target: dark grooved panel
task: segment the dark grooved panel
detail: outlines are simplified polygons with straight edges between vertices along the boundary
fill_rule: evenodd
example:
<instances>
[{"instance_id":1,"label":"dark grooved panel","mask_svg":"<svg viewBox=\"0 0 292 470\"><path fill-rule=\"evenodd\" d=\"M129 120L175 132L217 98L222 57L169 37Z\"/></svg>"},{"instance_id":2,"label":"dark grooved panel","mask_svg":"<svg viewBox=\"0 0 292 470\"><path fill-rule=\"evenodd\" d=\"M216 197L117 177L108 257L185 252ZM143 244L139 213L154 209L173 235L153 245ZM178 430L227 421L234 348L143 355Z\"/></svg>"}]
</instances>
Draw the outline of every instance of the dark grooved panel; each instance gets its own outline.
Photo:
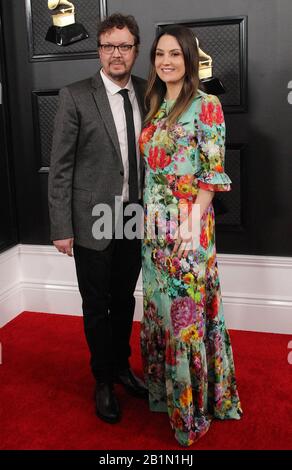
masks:
<instances>
[{"instance_id":1,"label":"dark grooved panel","mask_svg":"<svg viewBox=\"0 0 292 470\"><path fill-rule=\"evenodd\" d=\"M245 17L226 18L192 21L179 21L171 23L158 23L157 26L162 29L171 24L180 24L188 27L193 30L199 40L200 48L212 58L213 62L213 76L219 78L223 84L226 92L219 96L225 112L246 112L247 100L246 94L247 90L247 70L246 65L247 61L246 32L246 23L247 21Z\"/></svg>"},{"instance_id":2,"label":"dark grooved panel","mask_svg":"<svg viewBox=\"0 0 292 470\"><path fill-rule=\"evenodd\" d=\"M53 132L54 120L57 108L58 100L58 93L57 89L52 91L35 91L32 93L33 101L34 129L36 149L39 162L39 170L43 172L48 171L48 167L50 166L50 156Z\"/></svg>"},{"instance_id":3,"label":"dark grooved panel","mask_svg":"<svg viewBox=\"0 0 292 470\"><path fill-rule=\"evenodd\" d=\"M26 0L26 12L27 18L29 39L30 59L34 61L39 60L53 60L78 58L81 56L91 56L96 57L97 43L96 35L97 25L103 17L105 13L105 0L71 0L75 7L75 19L76 23L81 23L89 34L89 38L80 41L65 47L59 46L45 40L46 34L52 23L51 16L47 1L33 0Z\"/></svg>"},{"instance_id":4,"label":"dark grooved panel","mask_svg":"<svg viewBox=\"0 0 292 470\"><path fill-rule=\"evenodd\" d=\"M231 192L222 193L217 192L215 196L216 200L214 204L216 215L216 223L218 230L223 230L227 228L237 230L242 228L242 201L241 178L241 168L242 146L238 145L234 146L228 145L226 150L225 165L225 170L232 181L232 188Z\"/></svg>"}]
</instances>

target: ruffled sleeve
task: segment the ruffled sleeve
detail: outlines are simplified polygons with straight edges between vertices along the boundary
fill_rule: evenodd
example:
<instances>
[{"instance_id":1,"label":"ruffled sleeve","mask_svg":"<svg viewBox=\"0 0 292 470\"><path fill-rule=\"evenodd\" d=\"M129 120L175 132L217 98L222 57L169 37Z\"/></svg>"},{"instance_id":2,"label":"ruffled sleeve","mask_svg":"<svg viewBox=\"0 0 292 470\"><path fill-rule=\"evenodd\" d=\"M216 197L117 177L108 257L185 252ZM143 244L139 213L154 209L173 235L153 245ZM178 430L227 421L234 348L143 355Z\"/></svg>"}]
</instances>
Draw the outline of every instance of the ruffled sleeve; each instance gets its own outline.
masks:
<instances>
[{"instance_id":1,"label":"ruffled sleeve","mask_svg":"<svg viewBox=\"0 0 292 470\"><path fill-rule=\"evenodd\" d=\"M195 119L195 131L197 142L197 150L199 153L199 169L196 173L198 180L199 188L211 191L229 191L231 188L231 180L224 171L225 149L225 126L224 117L221 104L217 96L204 94L200 100L201 104L199 111Z\"/></svg>"}]
</instances>

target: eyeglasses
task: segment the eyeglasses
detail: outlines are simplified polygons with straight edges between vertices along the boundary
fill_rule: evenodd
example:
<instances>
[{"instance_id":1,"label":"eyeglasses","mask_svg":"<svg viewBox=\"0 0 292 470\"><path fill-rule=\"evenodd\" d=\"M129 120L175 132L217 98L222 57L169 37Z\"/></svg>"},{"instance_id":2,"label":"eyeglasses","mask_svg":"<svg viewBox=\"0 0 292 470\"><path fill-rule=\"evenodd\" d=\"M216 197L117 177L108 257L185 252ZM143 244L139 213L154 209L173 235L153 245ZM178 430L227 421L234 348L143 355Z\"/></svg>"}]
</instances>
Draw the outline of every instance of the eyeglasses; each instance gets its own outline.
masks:
<instances>
[{"instance_id":1,"label":"eyeglasses","mask_svg":"<svg viewBox=\"0 0 292 470\"><path fill-rule=\"evenodd\" d=\"M104 53L108 54L112 54L115 50L117 48L120 53L123 54L129 53L132 49L132 48L136 46L136 44L131 44L133 45L127 44L116 45L108 44L99 44L99 48L101 48Z\"/></svg>"}]
</instances>

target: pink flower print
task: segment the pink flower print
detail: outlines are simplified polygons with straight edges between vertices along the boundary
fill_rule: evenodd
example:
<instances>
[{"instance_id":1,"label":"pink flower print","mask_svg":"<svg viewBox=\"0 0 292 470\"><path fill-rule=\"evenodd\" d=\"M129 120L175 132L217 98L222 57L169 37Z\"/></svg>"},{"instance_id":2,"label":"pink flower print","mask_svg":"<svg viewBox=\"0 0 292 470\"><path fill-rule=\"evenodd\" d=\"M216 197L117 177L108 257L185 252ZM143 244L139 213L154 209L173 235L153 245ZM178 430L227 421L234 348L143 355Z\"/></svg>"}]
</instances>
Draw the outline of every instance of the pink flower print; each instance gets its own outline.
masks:
<instances>
[{"instance_id":1,"label":"pink flower print","mask_svg":"<svg viewBox=\"0 0 292 470\"><path fill-rule=\"evenodd\" d=\"M163 251L162 250L158 250L156 253L156 257L155 257L157 265L161 268L164 266L165 262L165 255Z\"/></svg>"},{"instance_id":2,"label":"pink flower print","mask_svg":"<svg viewBox=\"0 0 292 470\"><path fill-rule=\"evenodd\" d=\"M166 178L169 184L170 184L174 183L176 179L174 175L168 175L170 174L164 176L166 177Z\"/></svg>"},{"instance_id":3,"label":"pink flower print","mask_svg":"<svg viewBox=\"0 0 292 470\"><path fill-rule=\"evenodd\" d=\"M193 359L193 365L196 372L199 372L200 371L202 366L200 357L199 355L195 355Z\"/></svg>"},{"instance_id":4,"label":"pink flower print","mask_svg":"<svg viewBox=\"0 0 292 470\"><path fill-rule=\"evenodd\" d=\"M175 266L176 269L179 269L181 265L181 262L179 258L178 257L174 257L172 260L172 265Z\"/></svg>"},{"instance_id":5,"label":"pink flower print","mask_svg":"<svg viewBox=\"0 0 292 470\"><path fill-rule=\"evenodd\" d=\"M217 401L221 399L219 398L222 398L223 390L222 385L216 383L214 388L215 396L215 402L219 402Z\"/></svg>"},{"instance_id":6,"label":"pink flower print","mask_svg":"<svg viewBox=\"0 0 292 470\"><path fill-rule=\"evenodd\" d=\"M181 330L193 324L195 317L195 310L196 306L194 300L189 297L178 297L172 302L171 309L171 319L174 332L175 335L178 336Z\"/></svg>"}]
</instances>

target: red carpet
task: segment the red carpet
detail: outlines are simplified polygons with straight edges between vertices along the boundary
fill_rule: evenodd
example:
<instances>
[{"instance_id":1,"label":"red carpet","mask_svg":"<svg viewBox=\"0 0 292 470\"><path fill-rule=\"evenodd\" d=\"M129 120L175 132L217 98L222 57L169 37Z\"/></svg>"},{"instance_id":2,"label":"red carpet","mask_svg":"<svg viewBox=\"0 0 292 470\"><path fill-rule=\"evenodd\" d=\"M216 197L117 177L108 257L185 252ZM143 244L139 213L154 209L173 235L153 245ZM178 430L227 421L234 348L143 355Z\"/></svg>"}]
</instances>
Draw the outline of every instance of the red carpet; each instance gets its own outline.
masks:
<instances>
[{"instance_id":1,"label":"red carpet","mask_svg":"<svg viewBox=\"0 0 292 470\"><path fill-rule=\"evenodd\" d=\"M88 361L89 357L83 334L82 318L73 316L25 312L1 329L2 356L0 398L1 402L0 449L82 449L105 450L120 449L184 450L175 441L166 414L149 412L146 401L129 397L119 385L116 389L123 413L122 421L114 425L105 424L95 416L93 398L94 383L89 370ZM287 364L288 343L292 338L286 335L231 331L239 390L245 415L241 421L214 421L208 433L189 449L292 449L292 365ZM139 346L139 323L135 323L132 340L133 357L132 366L137 374L141 376L141 366Z\"/></svg>"}]
</instances>

